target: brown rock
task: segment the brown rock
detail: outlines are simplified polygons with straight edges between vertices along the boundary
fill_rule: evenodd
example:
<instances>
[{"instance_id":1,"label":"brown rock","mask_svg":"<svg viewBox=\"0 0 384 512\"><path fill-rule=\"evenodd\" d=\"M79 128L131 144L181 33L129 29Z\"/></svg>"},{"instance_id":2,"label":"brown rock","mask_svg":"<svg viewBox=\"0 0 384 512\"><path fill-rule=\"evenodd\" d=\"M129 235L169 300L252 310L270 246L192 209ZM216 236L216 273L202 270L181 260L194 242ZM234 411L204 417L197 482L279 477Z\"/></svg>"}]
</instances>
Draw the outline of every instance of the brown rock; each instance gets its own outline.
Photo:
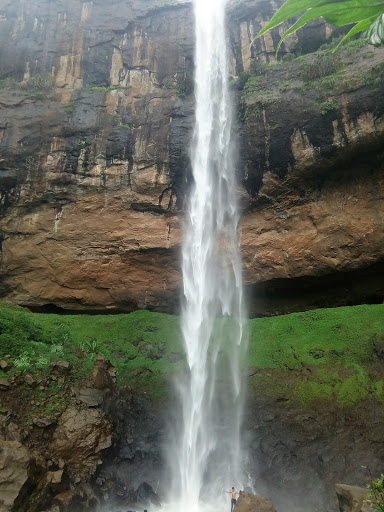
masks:
<instances>
[{"instance_id":1,"label":"brown rock","mask_svg":"<svg viewBox=\"0 0 384 512\"><path fill-rule=\"evenodd\" d=\"M52 484L57 484L61 483L63 476L63 469L59 469L59 470L47 473L47 481Z\"/></svg>"},{"instance_id":2,"label":"brown rock","mask_svg":"<svg viewBox=\"0 0 384 512\"><path fill-rule=\"evenodd\" d=\"M61 360L57 360L55 361L51 361L49 366L50 370L51 373L55 375L66 375L70 373L71 369L71 364L67 361Z\"/></svg>"},{"instance_id":3,"label":"brown rock","mask_svg":"<svg viewBox=\"0 0 384 512\"><path fill-rule=\"evenodd\" d=\"M2 378L0 378L0 390L8 390L10 388L10 384L8 380L4 377Z\"/></svg>"},{"instance_id":4,"label":"brown rock","mask_svg":"<svg viewBox=\"0 0 384 512\"><path fill-rule=\"evenodd\" d=\"M2 122L0 130L4 203L0 228L5 237L2 246L2 297L14 303L35 306L55 305L71 310L130 310L143 308L170 311L178 309L181 280L179 250L181 231L177 213L183 211L189 162L188 153L193 117L193 99L178 100L175 91L161 87L177 73L181 62L193 62L192 2L147 12L157 2L119 2L119 13L101 11L99 3L82 11L82 2L67 0L68 17L82 22L72 42L64 32L59 7L42 7L41 15L50 28L48 40L34 29L34 13L41 8L36 0L30 0L31 10L16 18L10 1L2 9L2 39L0 75L19 80L30 75L36 52L41 53L42 72L51 72L57 89L45 98L44 105L2 90ZM382 299L384 287L374 275L382 260L382 199L384 187L380 153L373 147L374 138L382 148L383 118L374 87L367 85L356 90L332 91L337 108L323 116L313 99L292 89L281 95L275 87L262 113L242 122L239 170L248 190L240 192L244 213L241 225L241 243L246 281L250 288L262 284L270 303L250 301L252 311L268 314L331 304L361 303L361 298ZM277 6L272 2L252 2L246 7L233 0L229 19L234 51L230 57L234 75L258 62L275 62L276 40L268 34L251 47L254 29L263 25ZM289 51L301 53L304 39L319 40L320 34L332 35L333 28L320 22L312 39L313 27L303 28L304 37L284 41ZM368 76L383 59L384 48L377 48L371 59L361 50L355 52L360 77ZM322 295L317 291L310 297L292 298L299 282L312 289L310 279L321 285ZM115 86L116 90L101 92L99 101L88 88L89 83ZM281 82L282 72L298 76L297 68L268 70L268 82L274 76ZM73 101L82 115L67 115L64 105ZM360 161L355 167L353 149L358 153L360 144L365 147ZM56 33L69 40L57 46ZM335 282L345 276L345 289ZM127 129L124 116L130 119L132 129ZM257 110L262 99L254 94ZM33 147L19 142L33 139ZM358 277L367 272L371 281ZM29 36L34 38L34 45L28 45ZM23 41L15 48L14 39ZM340 152L340 161L332 160Z\"/></svg>"},{"instance_id":5,"label":"brown rock","mask_svg":"<svg viewBox=\"0 0 384 512\"><path fill-rule=\"evenodd\" d=\"M276 512L276 510L271 502L264 496L259 494L255 495L241 491L233 512Z\"/></svg>"},{"instance_id":6,"label":"brown rock","mask_svg":"<svg viewBox=\"0 0 384 512\"><path fill-rule=\"evenodd\" d=\"M360 487L341 484L336 484L335 487L336 492L339 503L340 512L368 512L373 510L363 501L367 498L368 493L368 489Z\"/></svg>"},{"instance_id":7,"label":"brown rock","mask_svg":"<svg viewBox=\"0 0 384 512\"><path fill-rule=\"evenodd\" d=\"M108 372L110 376L111 377L113 382L116 383L117 377L116 367L115 369L112 365L109 369L108 367Z\"/></svg>"},{"instance_id":8,"label":"brown rock","mask_svg":"<svg viewBox=\"0 0 384 512\"><path fill-rule=\"evenodd\" d=\"M0 508L1 512L10 512L13 508L15 501L28 478L28 466L30 462L30 453L28 449L19 442L15 441L0 441Z\"/></svg>"},{"instance_id":9,"label":"brown rock","mask_svg":"<svg viewBox=\"0 0 384 512\"><path fill-rule=\"evenodd\" d=\"M114 382L111 376L108 371L102 368L95 368L93 372L93 383L95 387L96 388L101 390L113 387L114 383Z\"/></svg>"},{"instance_id":10,"label":"brown rock","mask_svg":"<svg viewBox=\"0 0 384 512\"><path fill-rule=\"evenodd\" d=\"M109 360L104 357L100 355L95 358L95 368L93 372L93 381L95 388L100 389L105 389L113 387L114 383L113 374L110 370L114 368L113 367Z\"/></svg>"},{"instance_id":11,"label":"brown rock","mask_svg":"<svg viewBox=\"0 0 384 512\"><path fill-rule=\"evenodd\" d=\"M7 361L3 360L1 360L0 363L0 367L3 371L7 372L12 366L12 364Z\"/></svg>"},{"instance_id":12,"label":"brown rock","mask_svg":"<svg viewBox=\"0 0 384 512\"><path fill-rule=\"evenodd\" d=\"M103 393L101 390L92 388L82 388L78 389L73 389L74 393L78 401L85 403L89 407L96 407L102 404L103 398Z\"/></svg>"},{"instance_id":13,"label":"brown rock","mask_svg":"<svg viewBox=\"0 0 384 512\"><path fill-rule=\"evenodd\" d=\"M12 422L9 422L6 426L6 440L11 441L17 441L21 442L23 438L23 436L18 425Z\"/></svg>"},{"instance_id":14,"label":"brown rock","mask_svg":"<svg viewBox=\"0 0 384 512\"><path fill-rule=\"evenodd\" d=\"M33 424L41 428L45 428L55 423L55 421L52 417L46 416L43 416L39 417L34 417L33 420Z\"/></svg>"},{"instance_id":15,"label":"brown rock","mask_svg":"<svg viewBox=\"0 0 384 512\"><path fill-rule=\"evenodd\" d=\"M73 406L69 406L61 416L57 427L54 433L51 445L51 451L58 457L62 458L68 465L77 470L79 475L84 475L92 473L98 462L102 451L110 447L112 443L112 427L105 417L103 413L97 409L79 409Z\"/></svg>"},{"instance_id":16,"label":"brown rock","mask_svg":"<svg viewBox=\"0 0 384 512\"><path fill-rule=\"evenodd\" d=\"M54 497L54 504L59 506L60 511L68 511L73 501L76 496L76 492L73 490L67 490L60 493Z\"/></svg>"},{"instance_id":17,"label":"brown rock","mask_svg":"<svg viewBox=\"0 0 384 512\"><path fill-rule=\"evenodd\" d=\"M26 374L24 377L24 382L30 386L30 387L34 388L38 386L38 383L36 379L30 374Z\"/></svg>"}]
</instances>

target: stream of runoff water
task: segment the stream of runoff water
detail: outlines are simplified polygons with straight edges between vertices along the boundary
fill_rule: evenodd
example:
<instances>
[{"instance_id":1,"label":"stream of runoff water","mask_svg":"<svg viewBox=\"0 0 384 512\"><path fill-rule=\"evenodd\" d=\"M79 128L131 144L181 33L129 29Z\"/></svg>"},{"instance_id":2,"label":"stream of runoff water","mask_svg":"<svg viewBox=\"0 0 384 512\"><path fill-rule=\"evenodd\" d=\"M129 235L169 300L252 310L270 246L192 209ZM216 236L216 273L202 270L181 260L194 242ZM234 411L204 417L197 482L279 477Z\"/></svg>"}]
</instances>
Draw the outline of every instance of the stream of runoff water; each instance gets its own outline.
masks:
<instances>
[{"instance_id":1,"label":"stream of runoff water","mask_svg":"<svg viewBox=\"0 0 384 512\"><path fill-rule=\"evenodd\" d=\"M165 508L185 512L199 512L203 509L217 511L230 507L230 496L224 492L234 486L238 489L243 486L241 428L244 394L240 365L246 346L244 327L243 294L238 234L239 211L237 206L233 151L231 139L232 112L228 83L229 77L225 22L226 0L194 0L196 36L195 65L196 120L191 150L191 158L194 181L190 194L185 224L182 257L184 296L181 324L188 367L184 375L177 378L176 385L180 411L176 423L174 436L167 450L171 469L170 505Z\"/></svg>"}]
</instances>

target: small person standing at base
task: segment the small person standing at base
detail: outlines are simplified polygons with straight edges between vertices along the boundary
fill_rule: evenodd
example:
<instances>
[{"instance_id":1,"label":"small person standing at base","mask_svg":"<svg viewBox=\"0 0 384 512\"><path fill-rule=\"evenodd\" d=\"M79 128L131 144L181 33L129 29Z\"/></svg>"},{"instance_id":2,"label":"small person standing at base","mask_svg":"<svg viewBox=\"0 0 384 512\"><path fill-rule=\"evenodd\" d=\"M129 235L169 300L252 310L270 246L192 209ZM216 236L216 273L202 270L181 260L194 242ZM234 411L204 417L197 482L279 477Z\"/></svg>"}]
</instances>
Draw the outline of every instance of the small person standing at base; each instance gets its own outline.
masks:
<instances>
[{"instance_id":1,"label":"small person standing at base","mask_svg":"<svg viewBox=\"0 0 384 512\"><path fill-rule=\"evenodd\" d=\"M236 503L236 495L239 495L239 492L236 491L234 487L233 486L231 491L224 491L227 493L232 495L231 504L231 512L232 512L233 509Z\"/></svg>"}]
</instances>

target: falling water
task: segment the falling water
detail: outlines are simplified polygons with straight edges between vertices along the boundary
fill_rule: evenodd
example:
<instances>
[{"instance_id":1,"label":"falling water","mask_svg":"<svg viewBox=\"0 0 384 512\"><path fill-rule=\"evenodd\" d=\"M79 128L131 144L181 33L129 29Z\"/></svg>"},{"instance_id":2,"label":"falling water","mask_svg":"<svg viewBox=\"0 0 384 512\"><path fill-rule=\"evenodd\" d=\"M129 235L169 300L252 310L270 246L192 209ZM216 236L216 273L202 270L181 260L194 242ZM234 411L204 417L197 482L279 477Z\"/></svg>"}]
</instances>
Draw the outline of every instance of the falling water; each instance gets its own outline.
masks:
<instances>
[{"instance_id":1,"label":"falling water","mask_svg":"<svg viewBox=\"0 0 384 512\"><path fill-rule=\"evenodd\" d=\"M239 366L245 346L241 268L237 228L239 217L236 201L236 187L231 146L231 107L228 86L228 63L225 32L225 0L194 0L196 33L195 75L196 121L191 155L194 184L189 201L182 256L182 263L185 301L182 316L182 329L188 365L187 375L177 381L181 412L180 427L169 450L172 470L171 498L177 510L195 512L207 506L213 510L222 510L219 503L231 499L222 491L242 484L240 431L243 401L241 372Z\"/></svg>"}]
</instances>

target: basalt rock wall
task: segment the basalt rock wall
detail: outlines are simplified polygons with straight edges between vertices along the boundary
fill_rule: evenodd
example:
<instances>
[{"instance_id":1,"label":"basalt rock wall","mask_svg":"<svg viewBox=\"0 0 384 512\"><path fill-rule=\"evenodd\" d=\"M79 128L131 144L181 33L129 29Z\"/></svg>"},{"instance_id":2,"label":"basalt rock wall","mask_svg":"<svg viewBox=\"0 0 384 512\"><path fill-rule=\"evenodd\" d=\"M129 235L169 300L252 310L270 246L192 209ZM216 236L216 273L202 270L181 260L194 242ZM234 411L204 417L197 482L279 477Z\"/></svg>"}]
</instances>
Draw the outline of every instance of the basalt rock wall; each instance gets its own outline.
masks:
<instances>
[{"instance_id":1,"label":"basalt rock wall","mask_svg":"<svg viewBox=\"0 0 384 512\"><path fill-rule=\"evenodd\" d=\"M193 125L193 16L191 3L100 1L0 1L0 73L1 299L44 310L59 308L70 311L130 311L138 307L177 312L181 281L179 253L186 195L190 182L189 146ZM259 1L229 3L228 30L239 153L236 169L239 177L239 199L242 210L241 235L245 279L252 314L273 314L319 306L381 301L384 293L381 265L383 257L383 223L381 203L384 187L380 154L383 140L383 91L374 80L336 90L331 98L321 100L296 88L300 63L269 67L263 77L265 89L245 92L236 78L264 63L275 63L275 51L282 29L276 29L250 47L250 42L277 6ZM295 57L316 48L334 34L332 28L319 21L285 40L280 56L295 52ZM383 57L383 50L366 47L355 51L352 75L368 76Z\"/></svg>"}]
</instances>

